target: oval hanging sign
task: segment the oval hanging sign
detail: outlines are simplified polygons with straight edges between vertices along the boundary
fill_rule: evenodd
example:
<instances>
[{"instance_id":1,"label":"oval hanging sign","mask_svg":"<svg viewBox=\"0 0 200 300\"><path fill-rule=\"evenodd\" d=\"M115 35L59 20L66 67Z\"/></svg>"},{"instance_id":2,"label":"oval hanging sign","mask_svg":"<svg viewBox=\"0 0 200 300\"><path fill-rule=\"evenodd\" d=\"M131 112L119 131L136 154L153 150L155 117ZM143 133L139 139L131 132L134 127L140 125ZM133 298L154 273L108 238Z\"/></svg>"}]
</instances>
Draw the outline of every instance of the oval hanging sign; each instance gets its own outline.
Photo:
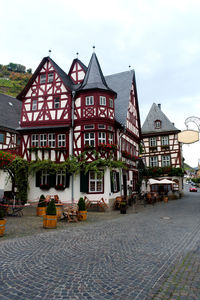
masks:
<instances>
[{"instance_id":1,"label":"oval hanging sign","mask_svg":"<svg viewBox=\"0 0 200 300\"><path fill-rule=\"evenodd\" d=\"M199 141L199 132L194 130L185 130L179 133L178 134L178 141L186 144L189 144Z\"/></svg>"}]
</instances>

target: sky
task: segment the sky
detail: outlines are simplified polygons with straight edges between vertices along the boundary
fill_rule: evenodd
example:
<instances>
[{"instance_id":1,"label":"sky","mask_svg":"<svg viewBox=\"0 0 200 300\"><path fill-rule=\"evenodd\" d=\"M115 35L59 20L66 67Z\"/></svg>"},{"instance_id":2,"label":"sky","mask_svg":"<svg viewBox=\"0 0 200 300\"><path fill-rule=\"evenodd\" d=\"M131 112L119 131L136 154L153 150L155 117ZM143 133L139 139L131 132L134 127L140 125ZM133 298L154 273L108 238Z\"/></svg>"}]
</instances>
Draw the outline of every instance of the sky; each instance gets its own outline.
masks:
<instances>
[{"instance_id":1,"label":"sky","mask_svg":"<svg viewBox=\"0 0 200 300\"><path fill-rule=\"evenodd\" d=\"M0 64L17 63L24 65L28 68L36 69L43 57L48 56L51 48L51 58L67 73L78 51L78 57L84 64L88 65L94 47L104 75L108 75L128 70L130 65L135 71L136 77L141 123L143 123L153 103L160 103L162 110L178 129L182 130L186 129L185 119L191 116L200 117L200 89L199 80L200 58L200 0L103 0L99 1L93 0L78 0L74 1L64 0L36 0L32 1L24 0L0 0ZM200 141L190 145L183 145L183 154L186 163L195 168L200 158ZM189 123L189 128L198 130L196 123Z\"/></svg>"}]
</instances>

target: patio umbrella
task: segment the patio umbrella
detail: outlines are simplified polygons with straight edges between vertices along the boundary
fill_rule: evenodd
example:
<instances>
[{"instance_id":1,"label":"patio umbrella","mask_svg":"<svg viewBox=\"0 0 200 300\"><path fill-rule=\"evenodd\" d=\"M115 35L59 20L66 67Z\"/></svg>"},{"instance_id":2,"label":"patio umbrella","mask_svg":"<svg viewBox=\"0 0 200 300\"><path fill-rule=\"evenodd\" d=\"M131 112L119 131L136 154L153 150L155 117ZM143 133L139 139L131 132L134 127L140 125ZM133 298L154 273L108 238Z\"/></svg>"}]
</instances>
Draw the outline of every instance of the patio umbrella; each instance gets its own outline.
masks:
<instances>
[{"instance_id":1,"label":"patio umbrella","mask_svg":"<svg viewBox=\"0 0 200 300\"><path fill-rule=\"evenodd\" d=\"M158 180L156 180L152 178L151 177L148 181L148 182L150 185L155 184L160 184L160 181Z\"/></svg>"},{"instance_id":2,"label":"patio umbrella","mask_svg":"<svg viewBox=\"0 0 200 300\"><path fill-rule=\"evenodd\" d=\"M175 184L175 182L167 179L162 179L161 181L160 179L160 184Z\"/></svg>"}]
</instances>

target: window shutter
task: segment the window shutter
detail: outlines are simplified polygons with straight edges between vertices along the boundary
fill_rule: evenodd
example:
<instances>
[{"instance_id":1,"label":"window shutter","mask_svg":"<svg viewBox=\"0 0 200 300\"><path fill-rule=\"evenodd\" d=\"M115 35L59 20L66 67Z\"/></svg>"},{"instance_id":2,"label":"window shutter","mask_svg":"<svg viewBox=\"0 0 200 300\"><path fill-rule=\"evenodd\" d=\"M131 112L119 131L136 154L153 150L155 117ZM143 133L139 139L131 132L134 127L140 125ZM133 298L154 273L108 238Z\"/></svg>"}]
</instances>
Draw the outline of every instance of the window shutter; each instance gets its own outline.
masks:
<instances>
[{"instance_id":1,"label":"window shutter","mask_svg":"<svg viewBox=\"0 0 200 300\"><path fill-rule=\"evenodd\" d=\"M120 190L120 183L119 176L119 172L116 172L117 185L117 189L118 193Z\"/></svg>"},{"instance_id":2,"label":"window shutter","mask_svg":"<svg viewBox=\"0 0 200 300\"><path fill-rule=\"evenodd\" d=\"M41 181L41 171L36 172L36 176L35 174L36 178L36 182L35 186L38 187L40 187Z\"/></svg>"},{"instance_id":3,"label":"window shutter","mask_svg":"<svg viewBox=\"0 0 200 300\"><path fill-rule=\"evenodd\" d=\"M85 175L83 171L81 171L80 174L80 192L88 193L88 187L89 179L89 175L87 172Z\"/></svg>"},{"instance_id":4,"label":"window shutter","mask_svg":"<svg viewBox=\"0 0 200 300\"><path fill-rule=\"evenodd\" d=\"M53 174L49 174L48 180L50 181L48 182L50 187L55 187L56 183L56 174L55 173Z\"/></svg>"},{"instance_id":5,"label":"window shutter","mask_svg":"<svg viewBox=\"0 0 200 300\"><path fill-rule=\"evenodd\" d=\"M110 175L110 179L111 191L113 194L114 190L113 179L113 173L111 170Z\"/></svg>"},{"instance_id":6,"label":"window shutter","mask_svg":"<svg viewBox=\"0 0 200 300\"><path fill-rule=\"evenodd\" d=\"M64 187L69 188L70 184L70 175L67 171L66 176L66 186Z\"/></svg>"}]
</instances>

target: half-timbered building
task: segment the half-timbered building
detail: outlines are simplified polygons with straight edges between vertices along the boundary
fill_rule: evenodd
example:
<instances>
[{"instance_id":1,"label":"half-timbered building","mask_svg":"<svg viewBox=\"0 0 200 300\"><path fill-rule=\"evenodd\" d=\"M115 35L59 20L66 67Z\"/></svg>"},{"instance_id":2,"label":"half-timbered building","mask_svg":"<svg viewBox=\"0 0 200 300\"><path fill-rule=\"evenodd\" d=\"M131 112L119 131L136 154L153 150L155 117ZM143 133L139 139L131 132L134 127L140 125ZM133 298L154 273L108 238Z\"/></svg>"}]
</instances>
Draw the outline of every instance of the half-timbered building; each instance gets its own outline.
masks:
<instances>
[{"instance_id":1,"label":"half-timbered building","mask_svg":"<svg viewBox=\"0 0 200 300\"><path fill-rule=\"evenodd\" d=\"M161 104L155 104L154 102L146 118L142 127L142 136L143 146L144 150L142 154L144 160L147 167L152 169L156 173L158 169L163 172L162 176L157 176L158 179L165 179L163 178L176 181L180 191L182 191L183 186L182 183L182 177L178 176L175 176L176 172L176 169L173 173L173 168L182 168L183 164L182 152L182 148L181 144L178 140L178 133L181 131L175 127L174 123L172 123L162 111L161 108ZM158 188L155 184L151 186L155 189Z\"/></svg>"},{"instance_id":2,"label":"half-timbered building","mask_svg":"<svg viewBox=\"0 0 200 300\"><path fill-rule=\"evenodd\" d=\"M113 149L113 159L123 159L129 168L122 171L118 169L111 170L107 169L100 174L92 171L74 176L60 172L54 175L50 174L45 170L30 177L29 200L36 199L43 191L44 185L48 194L58 194L63 202L77 201L80 197L85 195L89 198L103 198L108 203L120 194L127 195L129 190L134 192L138 176L137 161L139 153L139 144L141 136L140 121L135 76L134 70L119 73L108 76L104 76L95 52L93 53L87 68L79 59L74 59L67 75L49 56L43 59L30 80L18 97L22 102L21 118L19 131L21 135L21 156L29 161L38 159L54 161L58 163L65 161L71 155L77 156L84 151L88 150L86 154L88 163L92 162L95 158L90 149L96 149L102 158L106 157L106 151L100 151L105 147ZM63 187L62 191L57 188L61 183Z\"/></svg>"}]
</instances>

